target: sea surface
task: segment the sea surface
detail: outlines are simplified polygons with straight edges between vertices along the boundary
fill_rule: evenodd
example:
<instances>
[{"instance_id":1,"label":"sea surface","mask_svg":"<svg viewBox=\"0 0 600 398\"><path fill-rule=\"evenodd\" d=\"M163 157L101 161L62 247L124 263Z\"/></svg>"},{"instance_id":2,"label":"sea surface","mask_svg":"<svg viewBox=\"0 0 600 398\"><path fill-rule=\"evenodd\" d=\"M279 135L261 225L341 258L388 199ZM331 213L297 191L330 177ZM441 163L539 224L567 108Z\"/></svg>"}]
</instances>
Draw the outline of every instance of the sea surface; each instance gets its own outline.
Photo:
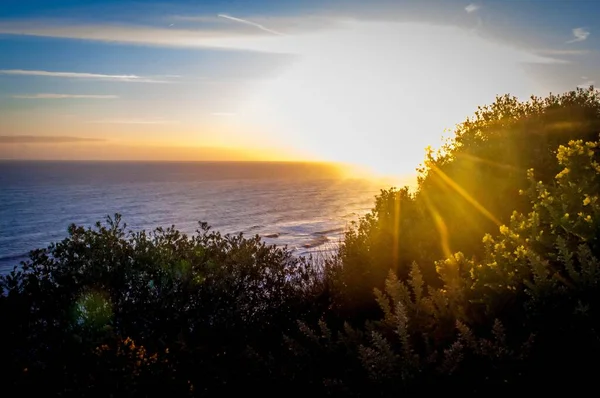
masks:
<instances>
[{"instance_id":1,"label":"sea surface","mask_svg":"<svg viewBox=\"0 0 600 398\"><path fill-rule=\"evenodd\" d=\"M299 255L332 251L352 222L369 211L379 190L388 186L372 180L345 178L338 168L320 164L249 162L201 162L179 163L139 162L51 162L0 161L0 273L5 273L27 258L28 251L65 238L69 224L90 226L109 215L120 213L130 229L137 230L173 225L182 231L191 234L195 232L199 221L204 221L223 233L243 233L247 235L261 235L267 244L286 245Z\"/></svg>"}]
</instances>

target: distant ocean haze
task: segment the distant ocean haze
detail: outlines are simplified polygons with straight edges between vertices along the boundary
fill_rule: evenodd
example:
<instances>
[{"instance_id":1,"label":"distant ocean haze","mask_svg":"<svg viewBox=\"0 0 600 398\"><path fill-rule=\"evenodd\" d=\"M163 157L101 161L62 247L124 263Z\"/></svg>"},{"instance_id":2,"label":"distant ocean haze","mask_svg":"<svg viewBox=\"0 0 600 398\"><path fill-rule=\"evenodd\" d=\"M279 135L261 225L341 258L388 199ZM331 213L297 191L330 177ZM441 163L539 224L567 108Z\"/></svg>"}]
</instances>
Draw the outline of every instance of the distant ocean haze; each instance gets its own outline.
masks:
<instances>
[{"instance_id":1,"label":"distant ocean haze","mask_svg":"<svg viewBox=\"0 0 600 398\"><path fill-rule=\"evenodd\" d=\"M328 164L269 162L66 162L2 161L0 167L0 273L5 273L25 259L30 250L46 246L67 236L67 227L71 224L90 226L109 215L120 212L129 229L137 230L174 225L183 232L193 234L201 220L224 233L260 234L267 244L286 245L298 255L333 250L351 223L370 210L380 189L388 187L372 180L345 178L341 168Z\"/></svg>"}]
</instances>

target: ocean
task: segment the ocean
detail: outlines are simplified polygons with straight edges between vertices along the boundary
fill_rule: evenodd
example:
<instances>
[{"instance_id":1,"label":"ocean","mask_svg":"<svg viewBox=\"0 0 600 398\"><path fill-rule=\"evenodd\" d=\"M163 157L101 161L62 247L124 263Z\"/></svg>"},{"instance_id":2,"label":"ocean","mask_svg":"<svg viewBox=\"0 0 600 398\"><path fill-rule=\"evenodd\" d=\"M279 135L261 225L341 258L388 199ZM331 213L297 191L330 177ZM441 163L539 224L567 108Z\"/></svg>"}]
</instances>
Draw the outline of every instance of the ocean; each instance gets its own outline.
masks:
<instances>
[{"instance_id":1,"label":"ocean","mask_svg":"<svg viewBox=\"0 0 600 398\"><path fill-rule=\"evenodd\" d=\"M286 246L298 255L334 250L352 221L367 213L373 207L375 195L388 186L374 180L346 178L337 167L323 164L255 162L113 162L0 161L0 273L6 273L26 258L30 250L43 247L65 238L69 224L90 226L109 215L120 213L131 231L173 225L184 233L193 234L201 220L223 233L243 233L247 235L261 235L265 243Z\"/></svg>"}]
</instances>

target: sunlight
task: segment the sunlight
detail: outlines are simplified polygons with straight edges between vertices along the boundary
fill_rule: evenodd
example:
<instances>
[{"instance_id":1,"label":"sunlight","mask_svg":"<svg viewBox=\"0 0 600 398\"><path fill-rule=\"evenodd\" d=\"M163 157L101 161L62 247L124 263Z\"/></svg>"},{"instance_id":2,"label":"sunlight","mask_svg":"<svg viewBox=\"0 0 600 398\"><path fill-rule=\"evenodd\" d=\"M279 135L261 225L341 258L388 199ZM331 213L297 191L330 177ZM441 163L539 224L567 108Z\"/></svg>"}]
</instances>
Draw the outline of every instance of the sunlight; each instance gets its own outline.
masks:
<instances>
[{"instance_id":1,"label":"sunlight","mask_svg":"<svg viewBox=\"0 0 600 398\"><path fill-rule=\"evenodd\" d=\"M394 227L393 232L394 230L393 241L393 257L394 264L398 264L400 259L400 233L402 232L400 227L401 223L401 196L397 195L395 200L394 215Z\"/></svg>"},{"instance_id":2,"label":"sunlight","mask_svg":"<svg viewBox=\"0 0 600 398\"><path fill-rule=\"evenodd\" d=\"M426 206L428 210L432 216L437 230L439 234L439 240L442 252L446 258L452 258L452 251L450 247L450 243L449 238L448 229L445 222L443 218L439 212L435 207L431 201L426 193L425 193L423 197L425 201Z\"/></svg>"},{"instance_id":3,"label":"sunlight","mask_svg":"<svg viewBox=\"0 0 600 398\"><path fill-rule=\"evenodd\" d=\"M444 182L460 195L478 211L498 226L503 224L489 211L483 206L471 195L463 188L444 173L444 172L434 165L431 165L431 169L435 176Z\"/></svg>"},{"instance_id":4,"label":"sunlight","mask_svg":"<svg viewBox=\"0 0 600 398\"><path fill-rule=\"evenodd\" d=\"M509 93L519 96L529 95L537 89L520 65L527 62L557 62L478 37L477 33L456 28L420 24L367 22L341 22L336 29L297 36L271 37L247 46L252 49L299 54L295 63L274 79L257 84L241 115L244 121L263 127L269 139L311 154L320 159L360 164L374 172L387 175L411 175L424 158L424 147L440 143L445 128L451 128L476 110L477 105L492 102L497 94Z\"/></svg>"}]
</instances>

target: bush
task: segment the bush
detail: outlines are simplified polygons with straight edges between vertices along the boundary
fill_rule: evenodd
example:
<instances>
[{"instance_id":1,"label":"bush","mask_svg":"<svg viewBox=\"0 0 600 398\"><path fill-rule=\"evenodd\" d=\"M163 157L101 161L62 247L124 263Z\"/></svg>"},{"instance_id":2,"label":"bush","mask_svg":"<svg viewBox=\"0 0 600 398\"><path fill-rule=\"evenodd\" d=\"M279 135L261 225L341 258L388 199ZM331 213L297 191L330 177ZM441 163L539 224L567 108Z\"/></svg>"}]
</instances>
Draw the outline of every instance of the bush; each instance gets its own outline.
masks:
<instances>
[{"instance_id":1,"label":"bush","mask_svg":"<svg viewBox=\"0 0 600 398\"><path fill-rule=\"evenodd\" d=\"M417 261L422 268L426 281L434 285L439 283L435 270L434 261L459 251L469 258L475 256L481 260L485 250L479 243L483 234L495 232L500 225L509 223L513 210L526 214L532 208L529 200L518 192L528 188L527 169L535 169L537 179L545 183L552 183L554 177L560 170L556 160L556 149L574 140L594 141L600 129L600 92L592 88L588 90L579 89L562 95L551 95L546 98L532 97L528 102L519 102L515 97L501 96L490 106L480 107L474 117L455 127L453 137L437 152L429 151L420 172L418 189L412 194L407 188L382 191L372 212L346 234L340 257L343 284L353 287L344 300L358 302L372 310L367 299L373 287L383 288L385 276L390 268L402 278L407 276L412 262Z\"/></svg>"},{"instance_id":2,"label":"bush","mask_svg":"<svg viewBox=\"0 0 600 398\"><path fill-rule=\"evenodd\" d=\"M247 377L247 348L276 350L283 332L295 325L295 318L317 309L309 300L317 290L317 270L306 260L293 257L289 251L265 245L259 237L223 236L201 223L197 235L189 237L172 228L127 233L118 215L93 229L71 226L68 238L45 249L32 251L30 260L6 276L0 277L1 336L2 351L8 374L22 391L44 385L45 393L69 391L78 396L99 388L118 393L151 394L154 384L187 389L190 384L207 392L217 390L227 383Z\"/></svg>"},{"instance_id":3,"label":"bush","mask_svg":"<svg viewBox=\"0 0 600 398\"><path fill-rule=\"evenodd\" d=\"M528 184L526 171L532 168L536 170L537 179L550 184L560 168L555 160L557 148L574 140L594 141L600 129L600 92L591 87L587 89L579 89L560 95L550 95L546 98L532 97L528 102L519 102L516 98L507 96L498 97L492 105L479 108L475 115L456 127L453 138L436 154L429 152L420 178L419 191L429 202L429 206L437 210L446 226L449 247L454 251L459 250L469 254L482 254L475 242L485 233L493 232L501 223L508 223L513 211L528 212L530 203L518 194L520 189L526 189Z\"/></svg>"},{"instance_id":4,"label":"bush","mask_svg":"<svg viewBox=\"0 0 600 398\"><path fill-rule=\"evenodd\" d=\"M597 127L598 93L581 91L522 104L504 96L461 126L445 152L428 158L417 192L393 188L378 195L374 209L349 231L337 255L321 263L293 256L288 250L264 245L259 237L223 236L202 223L194 236L187 236L172 228L129 233L118 215L89 229L71 225L66 240L32 252L29 260L0 279L0 343L5 391L60 396L153 396L160 392L178 396L219 396L243 390L246 394L356 397L428 394L553 393L563 385L571 393L594 388L600 345L600 141ZM495 166L483 167L469 179L466 173L472 161L492 165L506 157L513 170L503 176ZM470 221L495 218L480 236ZM528 149L521 137L526 127L534 129Z\"/></svg>"},{"instance_id":5,"label":"bush","mask_svg":"<svg viewBox=\"0 0 600 398\"><path fill-rule=\"evenodd\" d=\"M318 380L336 380L334 393L344 387L358 396L451 392L477 395L491 392L554 391L564 385L572 392L594 388L597 367L591 364L600 353L600 316L598 304L600 289L600 141L587 142L577 140L559 148L557 165L562 169L550 184L537 180L534 170L528 171L529 189L521 193L531 201L532 210L526 214L514 211L509 225L501 225L497 235L486 234L481 245L485 254L481 260L469 259L459 252L435 264L441 287L426 284L417 263L412 264L408 279L400 280L393 271L386 277L384 290L375 289L375 297L383 317L358 333L347 325L335 332L322 323L314 330L301 323L297 339L290 343L291 350L305 356L307 352L314 356L326 354L345 367L337 370L334 363L319 368ZM555 385L548 380L560 380L562 384ZM329 384L323 383L323 389L328 392Z\"/></svg>"}]
</instances>

